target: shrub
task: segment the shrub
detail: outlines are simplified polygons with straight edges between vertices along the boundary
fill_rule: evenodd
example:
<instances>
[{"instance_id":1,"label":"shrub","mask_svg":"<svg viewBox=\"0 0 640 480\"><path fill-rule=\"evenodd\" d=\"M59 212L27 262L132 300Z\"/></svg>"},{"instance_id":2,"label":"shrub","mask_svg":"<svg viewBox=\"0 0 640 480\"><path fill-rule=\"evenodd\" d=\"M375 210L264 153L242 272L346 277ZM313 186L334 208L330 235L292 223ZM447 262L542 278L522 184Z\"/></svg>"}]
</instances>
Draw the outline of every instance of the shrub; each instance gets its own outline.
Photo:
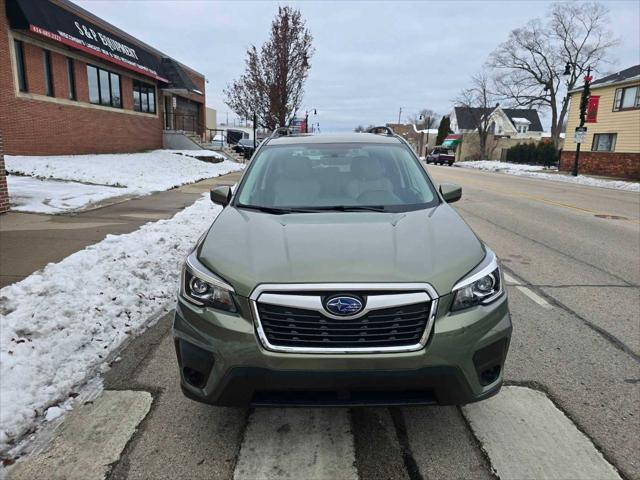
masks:
<instances>
[{"instance_id":1,"label":"shrub","mask_svg":"<svg viewBox=\"0 0 640 480\"><path fill-rule=\"evenodd\" d=\"M512 163L536 165L542 165L546 167L557 165L558 159L556 150L551 142L540 142L536 143L522 143L514 146L507 150L506 161Z\"/></svg>"}]
</instances>

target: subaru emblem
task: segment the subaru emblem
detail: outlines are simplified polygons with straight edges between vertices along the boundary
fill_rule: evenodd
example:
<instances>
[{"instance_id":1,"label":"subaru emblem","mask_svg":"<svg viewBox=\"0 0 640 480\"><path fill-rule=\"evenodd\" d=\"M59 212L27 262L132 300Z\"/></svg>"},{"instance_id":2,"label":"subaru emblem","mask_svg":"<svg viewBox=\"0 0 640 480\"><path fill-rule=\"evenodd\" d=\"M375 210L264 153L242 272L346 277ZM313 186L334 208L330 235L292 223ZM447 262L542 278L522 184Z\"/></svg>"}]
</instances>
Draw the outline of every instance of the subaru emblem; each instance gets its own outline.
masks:
<instances>
[{"instance_id":1,"label":"subaru emblem","mask_svg":"<svg viewBox=\"0 0 640 480\"><path fill-rule=\"evenodd\" d=\"M324 307L331 314L339 316L350 316L358 314L363 308L363 302L356 297L340 295L329 297L325 302Z\"/></svg>"}]
</instances>

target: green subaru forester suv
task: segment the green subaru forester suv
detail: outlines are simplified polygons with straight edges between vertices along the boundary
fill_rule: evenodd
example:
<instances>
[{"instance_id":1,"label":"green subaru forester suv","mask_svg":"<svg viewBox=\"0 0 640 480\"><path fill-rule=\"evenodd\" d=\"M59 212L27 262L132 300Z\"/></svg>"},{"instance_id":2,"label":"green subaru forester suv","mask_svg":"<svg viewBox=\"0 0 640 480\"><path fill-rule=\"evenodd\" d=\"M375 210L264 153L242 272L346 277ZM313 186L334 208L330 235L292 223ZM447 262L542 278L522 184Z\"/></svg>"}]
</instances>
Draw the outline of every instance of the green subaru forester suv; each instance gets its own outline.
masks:
<instances>
[{"instance_id":1,"label":"green subaru forester suv","mask_svg":"<svg viewBox=\"0 0 640 480\"><path fill-rule=\"evenodd\" d=\"M449 204L462 196L460 187L446 183L437 188L406 141L383 128L383 134L365 133L325 136L275 135L260 144L235 191L225 186L212 189L211 200L225 207L185 261L173 330L183 392L191 399L218 405L325 405L462 404L487 398L499 391L512 328L501 271L494 253L479 239Z\"/></svg>"}]
</instances>

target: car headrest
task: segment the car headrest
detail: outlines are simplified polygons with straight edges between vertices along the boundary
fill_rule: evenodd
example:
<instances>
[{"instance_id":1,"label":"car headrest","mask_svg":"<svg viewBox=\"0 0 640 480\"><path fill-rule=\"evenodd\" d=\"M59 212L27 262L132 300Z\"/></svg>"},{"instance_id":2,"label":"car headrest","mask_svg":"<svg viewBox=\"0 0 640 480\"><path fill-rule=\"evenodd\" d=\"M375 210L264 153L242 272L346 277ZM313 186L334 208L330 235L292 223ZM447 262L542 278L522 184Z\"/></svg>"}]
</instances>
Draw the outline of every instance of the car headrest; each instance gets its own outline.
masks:
<instances>
[{"instance_id":1,"label":"car headrest","mask_svg":"<svg viewBox=\"0 0 640 480\"><path fill-rule=\"evenodd\" d=\"M298 180L308 179L312 173L312 167L310 158L299 156L293 156L282 159L280 168L282 173L286 178Z\"/></svg>"},{"instance_id":2,"label":"car headrest","mask_svg":"<svg viewBox=\"0 0 640 480\"><path fill-rule=\"evenodd\" d=\"M381 178L385 175L385 169L383 163L379 158L372 156L368 157L357 157L353 159L351 169L357 178L364 180L375 180Z\"/></svg>"}]
</instances>

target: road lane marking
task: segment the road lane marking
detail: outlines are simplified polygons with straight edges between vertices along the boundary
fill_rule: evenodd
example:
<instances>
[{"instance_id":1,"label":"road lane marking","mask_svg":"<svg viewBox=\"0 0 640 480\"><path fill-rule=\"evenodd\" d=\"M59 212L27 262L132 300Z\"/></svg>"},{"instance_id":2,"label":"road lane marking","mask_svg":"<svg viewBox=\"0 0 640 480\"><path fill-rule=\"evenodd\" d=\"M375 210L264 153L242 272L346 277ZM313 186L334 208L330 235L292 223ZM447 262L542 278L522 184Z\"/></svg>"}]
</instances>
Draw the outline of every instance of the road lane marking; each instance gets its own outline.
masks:
<instances>
[{"instance_id":1,"label":"road lane marking","mask_svg":"<svg viewBox=\"0 0 640 480\"><path fill-rule=\"evenodd\" d=\"M52 478L70 480L100 480L104 479L112 463L118 460L127 443L135 432L138 425L146 416L151 407L152 397L150 393L143 391L112 391L106 390L91 403L79 406L66 416L58 434L48 449L37 455L28 457L24 462L18 462L11 472L11 479L18 480L40 478Z\"/></svg>"},{"instance_id":2,"label":"road lane marking","mask_svg":"<svg viewBox=\"0 0 640 480\"><path fill-rule=\"evenodd\" d=\"M503 272L503 276L506 281L515 286L516 285L521 285L521 282L520 282L515 278L508 274Z\"/></svg>"},{"instance_id":3,"label":"road lane marking","mask_svg":"<svg viewBox=\"0 0 640 480\"><path fill-rule=\"evenodd\" d=\"M616 470L602 455L588 438L541 392L523 387L512 386L504 387L498 395L490 399L463 407L463 412L476 436L489 457L492 466L501 480L542 479L622 480Z\"/></svg>"},{"instance_id":4,"label":"road lane marking","mask_svg":"<svg viewBox=\"0 0 640 480\"><path fill-rule=\"evenodd\" d=\"M315 479L358 480L358 475L355 465L355 451L349 416L347 409L258 408L250 416L234 474L234 480L273 479L311 480Z\"/></svg>"},{"instance_id":5,"label":"road lane marking","mask_svg":"<svg viewBox=\"0 0 640 480\"><path fill-rule=\"evenodd\" d=\"M528 288L520 285L516 285L516 288L522 293L543 308L547 309L551 309L552 307L547 301Z\"/></svg>"},{"instance_id":6,"label":"road lane marking","mask_svg":"<svg viewBox=\"0 0 640 480\"><path fill-rule=\"evenodd\" d=\"M520 281L508 274L503 272L504 279L526 296L536 303L542 307L546 309L550 309L553 307L546 300L534 292L529 288L522 285Z\"/></svg>"}]
</instances>

